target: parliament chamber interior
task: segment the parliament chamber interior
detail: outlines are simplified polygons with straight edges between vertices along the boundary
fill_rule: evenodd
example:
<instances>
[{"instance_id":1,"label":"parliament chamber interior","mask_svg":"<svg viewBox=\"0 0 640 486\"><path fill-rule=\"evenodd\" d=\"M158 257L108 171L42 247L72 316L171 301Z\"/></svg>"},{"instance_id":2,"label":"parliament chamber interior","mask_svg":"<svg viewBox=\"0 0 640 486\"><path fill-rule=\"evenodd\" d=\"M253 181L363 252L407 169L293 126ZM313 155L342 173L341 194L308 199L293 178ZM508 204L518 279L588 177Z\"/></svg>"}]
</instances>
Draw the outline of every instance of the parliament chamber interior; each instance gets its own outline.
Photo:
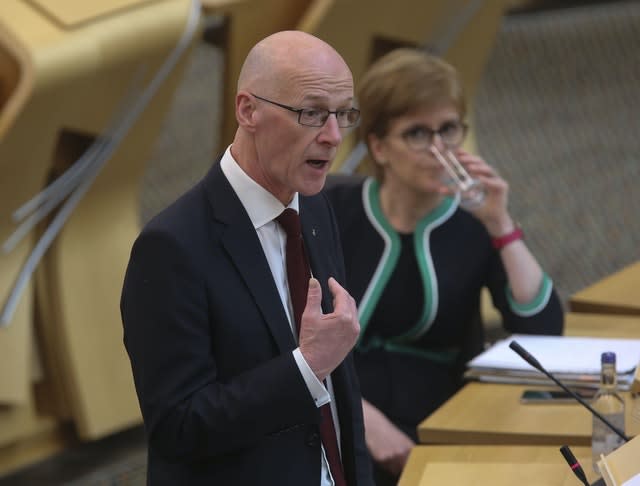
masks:
<instances>
[{"instance_id":1,"label":"parliament chamber interior","mask_svg":"<svg viewBox=\"0 0 640 486\"><path fill-rule=\"evenodd\" d=\"M275 31L295 29L312 33L332 44L352 68L355 84L372 60L397 46L417 46L441 56L458 68L469 98L470 145L492 163L509 182L513 200L511 209L526 230L527 242L552 278L567 313L598 323L600 314L624 320L625 337L640 338L640 197L634 182L640 179L639 87L640 3L633 0L468 0L439 1L323 0L1 0L0 11L0 263L0 485L145 485L146 444L129 364L122 342L122 325L118 304L130 248L142 225L200 179L233 138L235 80L250 46ZM355 137L346 137L332 171L354 171ZM490 340L504 337L495 312L482 306ZM434 485L418 473L406 473L399 485Z\"/></svg>"}]
</instances>

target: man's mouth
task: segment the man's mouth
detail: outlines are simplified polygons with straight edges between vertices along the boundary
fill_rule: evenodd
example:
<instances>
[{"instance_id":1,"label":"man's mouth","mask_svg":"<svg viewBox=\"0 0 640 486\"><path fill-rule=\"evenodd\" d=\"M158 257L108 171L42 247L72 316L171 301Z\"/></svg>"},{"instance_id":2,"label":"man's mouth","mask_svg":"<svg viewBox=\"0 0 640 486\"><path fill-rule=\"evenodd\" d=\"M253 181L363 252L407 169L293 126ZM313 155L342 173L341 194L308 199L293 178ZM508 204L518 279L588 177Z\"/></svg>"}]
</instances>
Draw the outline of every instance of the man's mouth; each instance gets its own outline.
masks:
<instances>
[{"instance_id":1,"label":"man's mouth","mask_svg":"<svg viewBox=\"0 0 640 486\"><path fill-rule=\"evenodd\" d=\"M312 166L316 168L322 168L330 162L326 159L307 159L307 163Z\"/></svg>"}]
</instances>

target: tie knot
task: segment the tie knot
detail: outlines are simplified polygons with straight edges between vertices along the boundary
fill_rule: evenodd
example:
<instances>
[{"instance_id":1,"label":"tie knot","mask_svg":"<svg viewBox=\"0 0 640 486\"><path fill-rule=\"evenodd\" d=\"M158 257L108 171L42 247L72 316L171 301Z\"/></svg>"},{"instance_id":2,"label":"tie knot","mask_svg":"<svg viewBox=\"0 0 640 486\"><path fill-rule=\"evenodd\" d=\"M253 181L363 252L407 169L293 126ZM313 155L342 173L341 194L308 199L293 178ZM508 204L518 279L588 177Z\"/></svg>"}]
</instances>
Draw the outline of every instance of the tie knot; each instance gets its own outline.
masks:
<instances>
[{"instance_id":1,"label":"tie knot","mask_svg":"<svg viewBox=\"0 0 640 486\"><path fill-rule=\"evenodd\" d=\"M295 238L301 236L301 228L300 219L298 213L294 210L290 208L286 208L276 219L282 227L287 235L287 238Z\"/></svg>"}]
</instances>

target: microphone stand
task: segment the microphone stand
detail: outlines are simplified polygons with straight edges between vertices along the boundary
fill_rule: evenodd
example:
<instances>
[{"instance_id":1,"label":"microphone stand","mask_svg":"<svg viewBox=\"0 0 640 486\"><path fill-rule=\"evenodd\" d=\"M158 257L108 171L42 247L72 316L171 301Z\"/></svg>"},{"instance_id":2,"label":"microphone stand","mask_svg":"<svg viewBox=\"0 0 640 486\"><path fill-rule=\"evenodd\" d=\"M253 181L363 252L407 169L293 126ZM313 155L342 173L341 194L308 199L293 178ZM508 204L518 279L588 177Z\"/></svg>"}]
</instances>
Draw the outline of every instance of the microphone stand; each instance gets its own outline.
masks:
<instances>
[{"instance_id":1,"label":"microphone stand","mask_svg":"<svg viewBox=\"0 0 640 486\"><path fill-rule=\"evenodd\" d=\"M555 383L568 393L591 412L595 416L599 419L621 438L627 443L630 439L621 431L606 419L598 412L594 409L585 401L562 383L544 368L536 359L514 340L509 345L509 347L525 360L529 364L543 373Z\"/></svg>"}]
</instances>

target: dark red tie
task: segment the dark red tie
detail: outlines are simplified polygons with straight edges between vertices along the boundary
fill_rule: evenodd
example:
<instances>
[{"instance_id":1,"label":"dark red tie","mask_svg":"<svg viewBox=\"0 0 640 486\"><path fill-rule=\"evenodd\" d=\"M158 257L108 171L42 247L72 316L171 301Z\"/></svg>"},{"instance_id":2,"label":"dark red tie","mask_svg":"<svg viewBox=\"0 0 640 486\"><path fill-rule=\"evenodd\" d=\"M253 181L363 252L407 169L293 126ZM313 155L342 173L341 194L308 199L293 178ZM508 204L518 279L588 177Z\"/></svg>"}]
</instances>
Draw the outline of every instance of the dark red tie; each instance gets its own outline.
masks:
<instances>
[{"instance_id":1,"label":"dark red tie","mask_svg":"<svg viewBox=\"0 0 640 486\"><path fill-rule=\"evenodd\" d=\"M310 273L309 266L304 247L299 216L297 212L290 208L286 208L276 219L287 235L286 254L287 275L296 328L299 334L301 319L306 303ZM329 403L320 407L321 416L320 429L320 434L331 472L336 486L346 486L344 475L340 458L336 434Z\"/></svg>"}]
</instances>

